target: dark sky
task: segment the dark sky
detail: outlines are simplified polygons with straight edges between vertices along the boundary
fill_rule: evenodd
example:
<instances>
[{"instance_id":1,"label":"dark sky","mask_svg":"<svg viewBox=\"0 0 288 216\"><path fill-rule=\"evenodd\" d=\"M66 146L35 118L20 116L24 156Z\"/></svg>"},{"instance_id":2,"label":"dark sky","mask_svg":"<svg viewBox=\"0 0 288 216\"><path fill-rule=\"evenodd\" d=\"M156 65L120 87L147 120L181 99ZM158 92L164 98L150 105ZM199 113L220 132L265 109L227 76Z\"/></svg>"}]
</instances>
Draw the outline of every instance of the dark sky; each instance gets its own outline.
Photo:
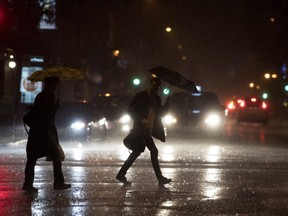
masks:
<instances>
[{"instance_id":1,"label":"dark sky","mask_svg":"<svg viewBox=\"0 0 288 216\"><path fill-rule=\"evenodd\" d=\"M59 23L59 31L66 32L61 50L71 49L76 43L80 50L76 49L80 56L84 54L94 57L91 60L98 64L102 57L99 51L109 44L112 49L120 49L120 57L128 62L128 68L135 74L147 73L147 69L161 65L179 71L208 91L217 91L222 101L233 96L246 96L249 92L248 84L252 81L259 80L266 71L277 71L282 64L287 61L288 49L287 45L288 31L288 0L85 0L81 1L63 0L58 8L58 12L61 16L62 23ZM165 32L165 26L170 26L173 31L169 33ZM187 57L185 61L181 60L182 55ZM275 18L275 22L270 21L271 16ZM99 53L92 53L97 49ZM67 28L71 29L68 34ZM74 53L69 51L68 55ZM181 44L181 49L177 48Z\"/></svg>"},{"instance_id":2,"label":"dark sky","mask_svg":"<svg viewBox=\"0 0 288 216\"><path fill-rule=\"evenodd\" d=\"M142 1L121 1L121 7L114 5L114 44L123 50L123 54L132 64L136 57L140 57L136 61L140 60L142 68L146 69L155 66L162 65L181 72L198 84L202 85L204 89L218 92L222 100L235 95L241 96L248 93L248 82L258 79L263 70L274 70L277 65L273 63L266 65L260 59L267 54L263 50L270 48L279 37L284 22L282 14L287 6L287 2L279 0L240 0L234 1L226 0L144 0ZM167 34L164 30L165 26L171 26L172 32ZM188 59L183 62L179 58L184 54ZM276 17L276 22L270 22L271 16ZM179 44L183 45L181 50L176 48ZM287 35L287 16L285 26Z\"/></svg>"}]
</instances>

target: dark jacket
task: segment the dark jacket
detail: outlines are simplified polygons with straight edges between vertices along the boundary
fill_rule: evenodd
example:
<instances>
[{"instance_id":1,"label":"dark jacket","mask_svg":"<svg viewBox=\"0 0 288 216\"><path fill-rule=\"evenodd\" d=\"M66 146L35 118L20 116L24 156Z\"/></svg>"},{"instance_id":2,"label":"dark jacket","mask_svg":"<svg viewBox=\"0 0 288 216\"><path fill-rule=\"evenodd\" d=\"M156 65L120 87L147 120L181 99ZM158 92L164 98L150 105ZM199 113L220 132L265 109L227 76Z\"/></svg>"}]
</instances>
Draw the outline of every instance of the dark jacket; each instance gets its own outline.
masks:
<instances>
[{"instance_id":1,"label":"dark jacket","mask_svg":"<svg viewBox=\"0 0 288 216\"><path fill-rule=\"evenodd\" d=\"M48 155L51 150L51 143L48 142L48 131L54 133L58 140L57 131L55 125L55 115L58 107L55 103L55 96L53 92L43 90L43 91L38 94L35 99L33 107L33 115L36 115L37 123L30 128L26 150L28 158L40 158Z\"/></svg>"},{"instance_id":2,"label":"dark jacket","mask_svg":"<svg viewBox=\"0 0 288 216\"><path fill-rule=\"evenodd\" d=\"M141 123L142 119L147 119L148 114L149 104L150 97L147 90L137 93L132 100L128 108L128 113L134 121L133 129L137 129L143 125ZM156 103L156 110L154 123L152 132L152 136L162 141L163 142L165 142L165 135L163 126L161 118L168 112L169 107L168 103L163 106L161 104L161 98L157 95L155 95Z\"/></svg>"}]
</instances>

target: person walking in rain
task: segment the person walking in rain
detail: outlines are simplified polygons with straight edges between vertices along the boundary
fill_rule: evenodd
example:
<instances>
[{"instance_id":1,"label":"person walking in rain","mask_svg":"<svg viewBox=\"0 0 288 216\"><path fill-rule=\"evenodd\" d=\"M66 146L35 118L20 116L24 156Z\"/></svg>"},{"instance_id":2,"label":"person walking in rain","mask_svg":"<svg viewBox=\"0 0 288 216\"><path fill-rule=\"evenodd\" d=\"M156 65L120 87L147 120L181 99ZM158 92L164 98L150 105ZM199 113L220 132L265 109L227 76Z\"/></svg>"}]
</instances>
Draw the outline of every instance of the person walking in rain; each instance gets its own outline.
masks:
<instances>
[{"instance_id":1,"label":"person walking in rain","mask_svg":"<svg viewBox=\"0 0 288 216\"><path fill-rule=\"evenodd\" d=\"M161 104L161 98L157 95L161 82L159 78L155 77L151 79L149 87L147 90L137 93L132 100L128 108L128 113L134 121L133 128L132 130L142 130L142 133L138 135L141 136L139 140L139 144L135 150L133 150L117 174L116 179L125 184L131 184L125 176L128 170L132 165L136 159L145 149L146 146L150 151L152 165L157 178L159 184L166 184L171 182L172 180L163 176L159 166L158 155L158 150L154 142L153 137L162 141L165 142L165 135L161 119L161 117L167 113L169 108L169 101L168 99L163 107Z\"/></svg>"},{"instance_id":2,"label":"person walking in rain","mask_svg":"<svg viewBox=\"0 0 288 216\"><path fill-rule=\"evenodd\" d=\"M30 127L26 149L27 158L25 170L25 178L23 186L23 190L27 192L37 193L38 189L33 186L35 171L35 166L38 158L44 157L49 155L52 159L53 163L54 181L54 190L68 189L72 185L64 183L64 177L62 171L62 156L58 146L58 137L57 130L55 126L55 115L57 111L60 106L59 99L55 102L55 95L54 93L59 83L59 78L53 77L44 79L44 89L36 96L33 107L33 115L37 121Z\"/></svg>"}]
</instances>

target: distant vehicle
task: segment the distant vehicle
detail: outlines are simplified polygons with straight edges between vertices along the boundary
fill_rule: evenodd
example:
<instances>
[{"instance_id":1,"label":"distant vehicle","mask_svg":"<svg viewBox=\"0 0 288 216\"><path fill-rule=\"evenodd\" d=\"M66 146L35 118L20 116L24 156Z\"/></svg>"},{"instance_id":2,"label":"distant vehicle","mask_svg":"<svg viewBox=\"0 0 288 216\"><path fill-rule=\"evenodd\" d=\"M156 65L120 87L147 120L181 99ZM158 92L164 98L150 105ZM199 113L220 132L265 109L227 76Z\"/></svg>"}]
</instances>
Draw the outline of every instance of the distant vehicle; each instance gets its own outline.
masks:
<instances>
[{"instance_id":1,"label":"distant vehicle","mask_svg":"<svg viewBox=\"0 0 288 216\"><path fill-rule=\"evenodd\" d=\"M225 121L225 107L221 105L218 97L216 93L212 92L202 92L198 94L193 94L186 92L176 92L171 97L171 107L169 113L174 118L177 123L173 126L175 130L179 130L186 129L190 130L193 129L200 129L206 131L212 131L221 130L223 125ZM173 130L172 126L170 129Z\"/></svg>"},{"instance_id":2,"label":"distant vehicle","mask_svg":"<svg viewBox=\"0 0 288 216\"><path fill-rule=\"evenodd\" d=\"M257 122L262 123L265 127L268 123L269 117L269 109L267 101L265 101L258 97L245 97L243 98L238 100L239 102L237 106L237 121L238 123L243 122Z\"/></svg>"},{"instance_id":3,"label":"distant vehicle","mask_svg":"<svg viewBox=\"0 0 288 216\"><path fill-rule=\"evenodd\" d=\"M116 95L104 96L99 96L93 99L94 110L107 120L107 129L109 134L128 133L133 126L133 120L127 112L128 107L133 98L133 95L125 94L114 94ZM165 128L173 126L176 122L176 120L171 114L167 114L163 119L163 124Z\"/></svg>"},{"instance_id":4,"label":"distant vehicle","mask_svg":"<svg viewBox=\"0 0 288 216\"><path fill-rule=\"evenodd\" d=\"M132 128L133 122L133 121L127 112L127 109L133 97L132 95L126 94L114 94L116 95L102 96L98 96L93 99L93 104L95 112L102 116L102 117L106 119L107 123L107 129L109 133L113 133L117 132L118 133L127 132Z\"/></svg>"},{"instance_id":5,"label":"distant vehicle","mask_svg":"<svg viewBox=\"0 0 288 216\"><path fill-rule=\"evenodd\" d=\"M63 102L60 107L56 114L55 119L56 126L60 137L69 138L83 138L88 140L91 139L101 139L105 138L107 131L107 124L106 119L97 114L94 110L92 104L85 102Z\"/></svg>"},{"instance_id":6,"label":"distant vehicle","mask_svg":"<svg viewBox=\"0 0 288 216\"><path fill-rule=\"evenodd\" d=\"M226 108L225 113L226 117L230 119L234 119L237 118L239 105L242 101L242 99L233 99L227 102L229 103L226 104Z\"/></svg>"}]
</instances>

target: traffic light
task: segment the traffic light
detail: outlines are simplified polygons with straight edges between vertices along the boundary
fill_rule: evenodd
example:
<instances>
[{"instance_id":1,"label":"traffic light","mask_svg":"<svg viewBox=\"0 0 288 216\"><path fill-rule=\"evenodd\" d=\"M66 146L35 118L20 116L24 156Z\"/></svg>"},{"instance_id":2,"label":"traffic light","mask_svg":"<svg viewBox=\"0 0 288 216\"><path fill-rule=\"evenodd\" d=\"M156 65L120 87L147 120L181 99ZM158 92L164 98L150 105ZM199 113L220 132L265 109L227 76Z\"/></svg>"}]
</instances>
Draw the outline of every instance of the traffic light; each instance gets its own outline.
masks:
<instances>
[{"instance_id":1,"label":"traffic light","mask_svg":"<svg viewBox=\"0 0 288 216\"><path fill-rule=\"evenodd\" d=\"M170 91L170 89L168 88L164 88L163 91L164 96L165 95L169 95Z\"/></svg>"},{"instance_id":2,"label":"traffic light","mask_svg":"<svg viewBox=\"0 0 288 216\"><path fill-rule=\"evenodd\" d=\"M134 86L139 86L141 84L141 80L138 78L134 78L132 82Z\"/></svg>"},{"instance_id":3,"label":"traffic light","mask_svg":"<svg viewBox=\"0 0 288 216\"><path fill-rule=\"evenodd\" d=\"M284 86L284 89L287 93L288 91L288 84L287 84Z\"/></svg>"},{"instance_id":4,"label":"traffic light","mask_svg":"<svg viewBox=\"0 0 288 216\"><path fill-rule=\"evenodd\" d=\"M267 99L268 97L268 93L266 92L265 91L262 95L263 100L264 99Z\"/></svg>"}]
</instances>

